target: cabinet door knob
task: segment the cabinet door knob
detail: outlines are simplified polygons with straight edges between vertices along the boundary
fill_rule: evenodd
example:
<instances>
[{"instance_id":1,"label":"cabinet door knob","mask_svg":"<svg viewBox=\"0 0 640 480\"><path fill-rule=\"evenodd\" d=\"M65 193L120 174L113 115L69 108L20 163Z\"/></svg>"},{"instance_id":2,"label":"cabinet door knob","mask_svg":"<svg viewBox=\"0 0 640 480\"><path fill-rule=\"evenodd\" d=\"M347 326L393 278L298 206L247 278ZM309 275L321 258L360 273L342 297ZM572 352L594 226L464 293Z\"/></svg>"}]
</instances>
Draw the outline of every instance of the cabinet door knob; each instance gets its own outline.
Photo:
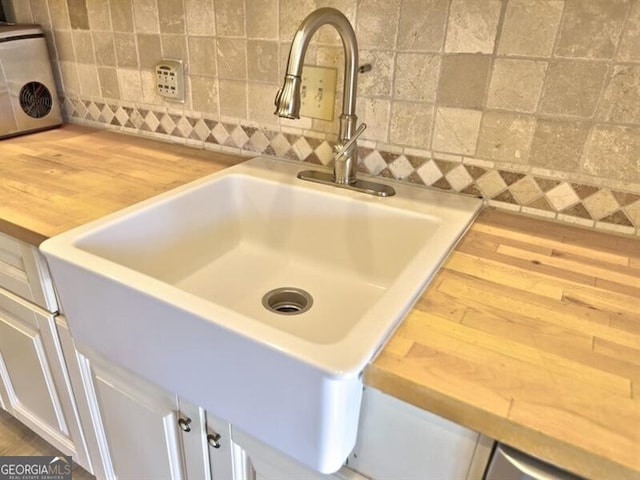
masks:
<instances>
[{"instance_id":1,"label":"cabinet door knob","mask_svg":"<svg viewBox=\"0 0 640 480\"><path fill-rule=\"evenodd\" d=\"M210 446L214 448L218 449L222 446L219 442L220 438L221 440L221 435L217 433L211 433L207 435L207 441Z\"/></svg>"},{"instance_id":2,"label":"cabinet door knob","mask_svg":"<svg viewBox=\"0 0 640 480\"><path fill-rule=\"evenodd\" d=\"M179 418L178 421L179 427L185 432L189 432L191 431L191 427L189 426L192 421L191 419L187 417L188 418Z\"/></svg>"}]
</instances>

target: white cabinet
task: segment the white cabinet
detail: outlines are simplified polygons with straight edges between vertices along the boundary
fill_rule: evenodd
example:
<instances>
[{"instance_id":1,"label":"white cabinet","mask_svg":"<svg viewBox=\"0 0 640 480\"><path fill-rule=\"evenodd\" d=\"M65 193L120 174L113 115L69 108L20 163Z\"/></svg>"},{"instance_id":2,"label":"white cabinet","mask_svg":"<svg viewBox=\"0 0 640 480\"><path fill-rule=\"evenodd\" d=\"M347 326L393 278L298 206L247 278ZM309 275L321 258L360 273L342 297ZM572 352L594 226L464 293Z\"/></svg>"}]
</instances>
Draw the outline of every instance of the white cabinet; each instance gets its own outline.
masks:
<instances>
[{"instance_id":1,"label":"white cabinet","mask_svg":"<svg viewBox=\"0 0 640 480\"><path fill-rule=\"evenodd\" d=\"M49 272L45 262L36 248L5 234L0 233L0 287L52 313L57 312L58 307Z\"/></svg>"},{"instance_id":2,"label":"white cabinet","mask_svg":"<svg viewBox=\"0 0 640 480\"><path fill-rule=\"evenodd\" d=\"M72 456L77 463L90 470L84 439L78 420L74 399L56 327L55 316L56 302L46 267L36 248L0 233L0 406L65 454Z\"/></svg>"},{"instance_id":3,"label":"white cabinet","mask_svg":"<svg viewBox=\"0 0 640 480\"><path fill-rule=\"evenodd\" d=\"M490 454L493 442L473 431L371 388L366 388L364 392L357 442L348 460L348 466L373 479L380 480L386 479L401 480L433 479L480 480L482 476Z\"/></svg>"},{"instance_id":4,"label":"white cabinet","mask_svg":"<svg viewBox=\"0 0 640 480\"><path fill-rule=\"evenodd\" d=\"M76 385L76 391L81 390L88 401L86 408L81 403L79 411L85 425L91 425L96 441L91 451L97 477L122 480L136 478L224 480L278 480L290 478L316 480L362 480L366 478L346 468L334 475L323 475L311 470L244 433L234 430L229 423L173 394L162 389L103 359L94 352L87 351L87 356L76 352L81 385Z\"/></svg>"},{"instance_id":5,"label":"white cabinet","mask_svg":"<svg viewBox=\"0 0 640 480\"><path fill-rule=\"evenodd\" d=\"M90 415L82 421L93 426L98 447L92 454L93 461L100 466L95 470L98 478L129 479L140 478L221 480L234 478L234 448L231 442L229 424L211 415L206 415L205 411L181 398L135 376L123 369L100 359L98 355L92 355L90 360L85 356L77 354L83 385L79 387L85 392L89 404L86 410L81 410L81 415Z\"/></svg>"},{"instance_id":6,"label":"white cabinet","mask_svg":"<svg viewBox=\"0 0 640 480\"><path fill-rule=\"evenodd\" d=\"M92 425L96 440L87 432L97 477L112 479L149 478L219 480L276 480L292 478L304 480L403 480L434 479L481 480L494 442L472 431L373 389L365 388L357 443L345 466L335 474L325 475L310 469L199 407L136 376L130 372L103 359L95 352L85 349L88 357L77 353L78 365L80 384L74 385L88 401L86 406L79 401L79 411L85 426Z\"/></svg>"}]
</instances>

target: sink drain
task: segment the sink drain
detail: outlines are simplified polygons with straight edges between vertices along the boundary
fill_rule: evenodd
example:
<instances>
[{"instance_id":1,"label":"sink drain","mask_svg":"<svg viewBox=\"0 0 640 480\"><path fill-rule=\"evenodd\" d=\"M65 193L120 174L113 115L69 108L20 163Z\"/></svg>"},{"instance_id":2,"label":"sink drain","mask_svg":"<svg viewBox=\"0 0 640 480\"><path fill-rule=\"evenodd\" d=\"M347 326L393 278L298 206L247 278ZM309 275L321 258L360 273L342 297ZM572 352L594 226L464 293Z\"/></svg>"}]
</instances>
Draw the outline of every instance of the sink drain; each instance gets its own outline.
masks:
<instances>
[{"instance_id":1,"label":"sink drain","mask_svg":"<svg viewBox=\"0 0 640 480\"><path fill-rule=\"evenodd\" d=\"M268 310L278 314L287 315L294 315L303 313L310 309L313 303L313 299L309 293L301 289L293 287L282 287L271 290L263 296L262 301L263 306Z\"/></svg>"}]
</instances>

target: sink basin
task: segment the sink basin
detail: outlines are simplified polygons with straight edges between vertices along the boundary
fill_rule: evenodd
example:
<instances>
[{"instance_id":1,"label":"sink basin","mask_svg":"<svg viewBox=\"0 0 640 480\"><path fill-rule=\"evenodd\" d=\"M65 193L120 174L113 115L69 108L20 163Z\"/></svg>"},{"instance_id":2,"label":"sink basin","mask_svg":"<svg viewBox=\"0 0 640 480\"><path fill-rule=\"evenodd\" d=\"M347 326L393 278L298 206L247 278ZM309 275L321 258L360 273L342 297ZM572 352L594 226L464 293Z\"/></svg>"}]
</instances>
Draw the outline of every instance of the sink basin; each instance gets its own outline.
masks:
<instances>
[{"instance_id":1,"label":"sink basin","mask_svg":"<svg viewBox=\"0 0 640 480\"><path fill-rule=\"evenodd\" d=\"M72 332L80 350L97 353L229 420L232 424L323 473L337 471L355 443L361 395L361 373L421 293L443 259L472 220L482 204L479 200L395 183L396 197L380 198L296 179L300 165L266 157L257 157L55 237L40 245L47 260Z\"/></svg>"}]
</instances>

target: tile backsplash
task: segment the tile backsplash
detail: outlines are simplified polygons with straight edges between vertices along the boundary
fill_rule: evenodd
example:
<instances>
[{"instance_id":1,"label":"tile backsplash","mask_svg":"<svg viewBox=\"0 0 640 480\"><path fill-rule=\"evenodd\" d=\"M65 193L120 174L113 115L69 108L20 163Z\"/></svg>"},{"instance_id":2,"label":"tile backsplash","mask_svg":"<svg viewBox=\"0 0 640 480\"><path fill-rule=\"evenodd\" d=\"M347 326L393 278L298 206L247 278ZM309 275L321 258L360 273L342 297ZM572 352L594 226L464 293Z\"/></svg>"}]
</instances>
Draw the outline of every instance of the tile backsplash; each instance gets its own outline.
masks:
<instances>
[{"instance_id":1,"label":"tile backsplash","mask_svg":"<svg viewBox=\"0 0 640 480\"><path fill-rule=\"evenodd\" d=\"M360 64L371 64L372 70L359 76L357 113L368 126L360 143L360 169L366 173L484 197L493 206L634 235L640 234L640 0L109 0L4 0L17 21L39 23L45 28L67 120L217 150L275 155L328 165L338 123L304 118L298 121L282 120L273 115L273 99L284 75L290 42L300 21L316 7L331 6L340 9L353 23L360 47ZM184 104L165 101L153 91L152 66L162 58L180 58L185 65L187 91ZM306 63L339 68L338 90L341 91L342 51L339 38L329 26L320 28L307 54Z\"/></svg>"}]
</instances>

